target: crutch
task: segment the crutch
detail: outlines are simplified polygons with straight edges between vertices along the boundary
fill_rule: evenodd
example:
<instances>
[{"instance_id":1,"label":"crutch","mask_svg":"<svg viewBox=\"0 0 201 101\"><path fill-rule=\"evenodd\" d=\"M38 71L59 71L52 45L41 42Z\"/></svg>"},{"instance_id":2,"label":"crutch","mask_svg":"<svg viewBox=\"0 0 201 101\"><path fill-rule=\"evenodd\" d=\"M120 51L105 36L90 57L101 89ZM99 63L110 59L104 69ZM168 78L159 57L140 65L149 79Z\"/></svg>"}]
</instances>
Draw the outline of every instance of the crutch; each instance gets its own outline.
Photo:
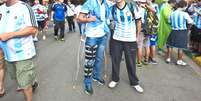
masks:
<instances>
[{"instance_id":1,"label":"crutch","mask_svg":"<svg viewBox=\"0 0 201 101\"><path fill-rule=\"evenodd\" d=\"M84 63L83 59L85 47L85 42L86 38L83 34L80 39L80 41L77 54L77 65L75 75L73 81L73 89L76 89L76 84L77 86L78 79L80 68L81 67L83 66L83 61Z\"/></svg>"}]
</instances>

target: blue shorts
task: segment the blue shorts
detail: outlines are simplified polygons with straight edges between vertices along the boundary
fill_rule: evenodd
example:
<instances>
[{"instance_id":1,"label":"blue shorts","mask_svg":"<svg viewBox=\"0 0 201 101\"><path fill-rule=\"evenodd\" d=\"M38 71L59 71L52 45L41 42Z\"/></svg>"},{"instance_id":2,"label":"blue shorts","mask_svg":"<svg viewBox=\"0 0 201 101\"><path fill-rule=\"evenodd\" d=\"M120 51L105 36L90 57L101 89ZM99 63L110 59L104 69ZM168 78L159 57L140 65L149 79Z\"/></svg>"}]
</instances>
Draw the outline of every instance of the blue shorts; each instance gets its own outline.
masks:
<instances>
[{"instance_id":1,"label":"blue shorts","mask_svg":"<svg viewBox=\"0 0 201 101\"><path fill-rule=\"evenodd\" d=\"M156 46L157 44L157 34L151 34L153 35L149 35L150 45L151 46Z\"/></svg>"}]
</instances>

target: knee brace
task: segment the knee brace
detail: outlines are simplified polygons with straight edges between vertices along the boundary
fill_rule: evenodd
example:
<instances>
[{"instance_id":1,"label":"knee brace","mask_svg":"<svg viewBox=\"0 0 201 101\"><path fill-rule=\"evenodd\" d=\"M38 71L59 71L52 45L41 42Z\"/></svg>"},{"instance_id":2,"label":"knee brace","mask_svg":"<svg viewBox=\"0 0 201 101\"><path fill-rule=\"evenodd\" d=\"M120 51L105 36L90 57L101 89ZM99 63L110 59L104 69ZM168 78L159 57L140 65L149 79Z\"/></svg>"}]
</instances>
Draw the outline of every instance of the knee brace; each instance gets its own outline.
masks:
<instances>
[{"instance_id":1,"label":"knee brace","mask_svg":"<svg viewBox=\"0 0 201 101\"><path fill-rule=\"evenodd\" d=\"M85 77L89 77L90 78L92 74L93 68L95 62L95 58L96 54L97 45L89 46L91 45L86 45L85 48L85 70L84 68Z\"/></svg>"}]
</instances>

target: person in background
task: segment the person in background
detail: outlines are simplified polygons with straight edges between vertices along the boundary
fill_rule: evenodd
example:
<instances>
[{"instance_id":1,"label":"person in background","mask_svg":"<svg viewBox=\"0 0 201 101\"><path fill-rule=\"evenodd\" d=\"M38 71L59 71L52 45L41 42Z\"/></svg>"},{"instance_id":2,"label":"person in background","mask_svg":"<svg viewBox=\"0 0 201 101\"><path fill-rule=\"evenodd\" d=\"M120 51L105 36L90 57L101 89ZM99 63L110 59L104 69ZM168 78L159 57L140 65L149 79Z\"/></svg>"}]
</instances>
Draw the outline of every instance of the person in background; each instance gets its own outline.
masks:
<instances>
[{"instance_id":1,"label":"person in background","mask_svg":"<svg viewBox=\"0 0 201 101\"><path fill-rule=\"evenodd\" d=\"M75 11L74 18L76 18L79 29L80 35L82 35L83 34L82 30L81 26L82 28L82 23L79 22L78 17L81 10L83 3L84 5L84 0L79 0L78 4L75 8L74 13Z\"/></svg>"},{"instance_id":2,"label":"person in background","mask_svg":"<svg viewBox=\"0 0 201 101\"><path fill-rule=\"evenodd\" d=\"M53 13L54 27L54 37L56 40L60 39L61 41L65 41L64 37L65 27L65 12L67 11L67 7L66 6L63 2L63 0L56 0L54 4L53 3L51 10L52 8ZM58 32L60 29L60 36L58 36Z\"/></svg>"},{"instance_id":3,"label":"person in background","mask_svg":"<svg viewBox=\"0 0 201 101\"><path fill-rule=\"evenodd\" d=\"M186 66L187 64L187 63L183 61L183 50L186 49L187 49L187 42L188 38L187 33L188 35L187 24L193 25L191 24L193 24L193 20L192 20L187 12L185 12L187 6L187 2L184 0L179 0L181 1L177 2L176 6L176 10L171 13L170 18L170 22L172 30L167 40L167 41L166 45L167 43L168 50L173 50L170 48L178 48L178 58L176 63L177 65ZM167 51L166 55L167 57L166 56L166 61L169 62L171 61L171 52L173 51Z\"/></svg>"},{"instance_id":4,"label":"person in background","mask_svg":"<svg viewBox=\"0 0 201 101\"><path fill-rule=\"evenodd\" d=\"M33 40L36 42L38 41L38 37L39 31L42 35L43 33L43 37L44 41L46 38L45 34L44 29L47 29L47 23L48 17L47 12L47 8L39 3L39 0L35 0L34 3L34 5L32 7L33 10L38 24L38 31L36 35L35 35Z\"/></svg>"},{"instance_id":5,"label":"person in background","mask_svg":"<svg viewBox=\"0 0 201 101\"><path fill-rule=\"evenodd\" d=\"M137 66L140 67L142 66L142 49L144 46L145 52L144 61L143 63L146 65L151 64L149 63L156 64L157 64L157 62L155 58L155 48L157 44L157 37L158 19L159 19L158 17L159 9L157 4L156 4L151 0L139 0L138 3L140 6L142 17L142 29L141 33L139 37L138 44L138 55Z\"/></svg>"},{"instance_id":6,"label":"person in background","mask_svg":"<svg viewBox=\"0 0 201 101\"><path fill-rule=\"evenodd\" d=\"M11 78L11 79L16 80L18 87L22 89L23 92L25 97L25 101L32 101L32 97L33 93L38 85L36 81L36 69L33 62L33 59L36 54L35 46L33 42L33 37L32 37L37 31L37 23L33 12L30 6L26 3L22 2L18 0L6 0L4 4L0 6L0 16L1 14L0 21L0 46L3 50L6 63L7 70Z\"/></svg>"},{"instance_id":7,"label":"person in background","mask_svg":"<svg viewBox=\"0 0 201 101\"><path fill-rule=\"evenodd\" d=\"M201 36L200 31L201 33L201 0L197 0L197 2L192 3L188 10L190 13L192 18L193 18L195 25L192 26L190 38L191 43L189 44L191 44L191 48L192 52L199 53L200 55L201 51L201 39L200 41Z\"/></svg>"},{"instance_id":8,"label":"person in background","mask_svg":"<svg viewBox=\"0 0 201 101\"><path fill-rule=\"evenodd\" d=\"M193 17L195 25L196 29L195 27L195 32L199 33L198 34L198 53L201 54L201 0L198 0L197 5L197 7L193 10L194 14Z\"/></svg>"},{"instance_id":9,"label":"person in background","mask_svg":"<svg viewBox=\"0 0 201 101\"><path fill-rule=\"evenodd\" d=\"M71 4L70 0L67 2L67 20L69 29L69 33L70 32L74 31L75 33L75 28L74 15L75 6L72 4Z\"/></svg>"},{"instance_id":10,"label":"person in background","mask_svg":"<svg viewBox=\"0 0 201 101\"><path fill-rule=\"evenodd\" d=\"M148 47L144 50L148 52L144 52L146 53L145 58L146 61L144 62L146 63L147 60L148 62L148 64L157 64L157 62L155 56L156 56L155 54L157 43L157 32L158 28L159 16L159 9L158 5L153 1L155 0L147 0L147 4L145 5L146 11L146 18L145 22L146 22L145 28L145 32L147 36L146 39L148 46Z\"/></svg>"},{"instance_id":11,"label":"person in background","mask_svg":"<svg viewBox=\"0 0 201 101\"><path fill-rule=\"evenodd\" d=\"M170 32L171 32L171 26L169 22L168 23L170 15L173 10L174 5L175 7L176 1L177 0L156 0L157 2L161 1L159 2L163 4L158 4L161 6L160 9L160 16L159 25L157 33L158 37L157 44L158 48L158 52L161 53L164 48L165 45Z\"/></svg>"}]
</instances>

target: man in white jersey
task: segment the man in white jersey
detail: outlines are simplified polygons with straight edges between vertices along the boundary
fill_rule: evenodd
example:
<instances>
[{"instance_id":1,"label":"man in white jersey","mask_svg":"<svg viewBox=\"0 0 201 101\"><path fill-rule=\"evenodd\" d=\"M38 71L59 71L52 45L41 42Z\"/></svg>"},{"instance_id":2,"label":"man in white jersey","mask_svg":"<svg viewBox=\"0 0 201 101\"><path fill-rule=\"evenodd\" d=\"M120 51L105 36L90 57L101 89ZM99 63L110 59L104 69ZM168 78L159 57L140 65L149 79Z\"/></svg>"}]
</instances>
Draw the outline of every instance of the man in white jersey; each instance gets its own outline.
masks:
<instances>
[{"instance_id":1,"label":"man in white jersey","mask_svg":"<svg viewBox=\"0 0 201 101\"><path fill-rule=\"evenodd\" d=\"M113 6L112 15L111 19L113 19L115 24L114 33L110 42L111 48L112 68L112 79L108 86L110 87L108 88L112 88L116 87L120 79L119 77L120 69L120 64L122 56L123 51L124 52L126 61L126 65L128 73L129 81L130 79L130 84L137 92L142 93L143 93L143 88L139 85L138 81L139 82L138 78L136 75L136 62L137 44L136 40L137 41L139 34L141 30L141 15L139 9L138 11L138 6L133 3L133 9L130 8L131 4L129 3L124 0L116 0L116 5Z\"/></svg>"},{"instance_id":2,"label":"man in white jersey","mask_svg":"<svg viewBox=\"0 0 201 101\"><path fill-rule=\"evenodd\" d=\"M0 47L2 47L4 54L7 66L7 70L12 79L16 79L19 88L21 88L25 96L25 100L28 101L32 101L32 91L34 91L37 84L35 81L36 79L36 73L35 68L33 64L33 58L36 54L35 48L32 37L37 31L37 23L35 19L34 14L30 6L27 4L18 0L5 0L5 4L3 4L0 8L0 16L1 14L0 21Z\"/></svg>"}]
</instances>

